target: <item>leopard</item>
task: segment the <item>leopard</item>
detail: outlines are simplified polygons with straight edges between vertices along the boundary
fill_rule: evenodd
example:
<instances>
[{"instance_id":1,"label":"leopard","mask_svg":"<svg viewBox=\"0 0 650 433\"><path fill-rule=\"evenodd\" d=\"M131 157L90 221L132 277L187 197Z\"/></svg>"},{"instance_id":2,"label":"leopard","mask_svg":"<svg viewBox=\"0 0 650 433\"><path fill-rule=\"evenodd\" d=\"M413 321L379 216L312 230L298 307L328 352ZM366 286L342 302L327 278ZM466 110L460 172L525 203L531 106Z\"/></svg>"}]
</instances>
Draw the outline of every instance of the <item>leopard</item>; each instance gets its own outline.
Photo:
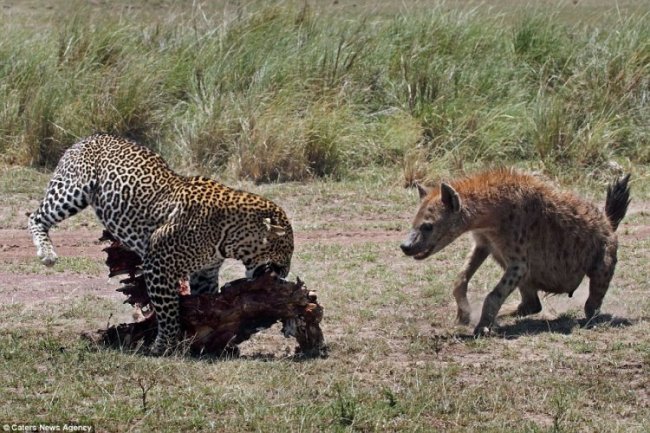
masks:
<instances>
[{"instance_id":1,"label":"leopard","mask_svg":"<svg viewBox=\"0 0 650 433\"><path fill-rule=\"evenodd\" d=\"M57 164L38 209L28 215L28 227L41 262L52 267L58 259L48 232L57 224L90 206L99 220L110 234L142 259L142 272L158 325L156 338L148 349L152 355L172 354L181 340L178 282L189 279L191 294L217 293L219 289L218 277L221 266L226 259L234 259L243 263L248 279L270 269L283 279L289 274L294 247L293 230L288 216L280 206L261 195L229 187L213 179L200 176L185 176L173 171L163 157L149 148L131 139L111 134L97 133L78 141L65 151Z\"/></svg>"}]
</instances>

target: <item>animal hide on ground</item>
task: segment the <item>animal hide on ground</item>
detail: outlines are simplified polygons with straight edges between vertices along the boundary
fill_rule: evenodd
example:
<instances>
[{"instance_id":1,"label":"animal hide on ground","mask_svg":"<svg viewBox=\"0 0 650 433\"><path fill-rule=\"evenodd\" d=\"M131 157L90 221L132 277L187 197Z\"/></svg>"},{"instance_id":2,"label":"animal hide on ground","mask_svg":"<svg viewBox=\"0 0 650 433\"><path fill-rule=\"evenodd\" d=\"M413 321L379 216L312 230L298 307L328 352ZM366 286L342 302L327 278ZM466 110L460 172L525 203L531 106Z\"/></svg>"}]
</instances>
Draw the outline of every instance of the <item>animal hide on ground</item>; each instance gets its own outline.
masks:
<instances>
[{"instance_id":1,"label":"animal hide on ground","mask_svg":"<svg viewBox=\"0 0 650 433\"><path fill-rule=\"evenodd\" d=\"M320 324L324 309L319 305L315 294L307 290L299 278L295 283L280 278L271 271L252 279L238 279L225 284L217 294L189 295L187 287L179 289L181 324L185 339L192 353L215 355L237 352L237 345L261 330L266 329L278 322L282 322L284 336L294 336L298 343L296 353L302 356L313 357L325 355L325 346ZM151 343L156 336L157 324L155 314L152 309L141 270L141 259L117 241L105 231L101 241L111 241L111 245L104 249L108 256L106 262L109 268L109 276L128 274L128 278L121 281L124 286L117 290L127 295L127 302L144 310L144 319L134 323L122 324L98 331L91 339L109 346L131 349Z\"/></svg>"}]
</instances>

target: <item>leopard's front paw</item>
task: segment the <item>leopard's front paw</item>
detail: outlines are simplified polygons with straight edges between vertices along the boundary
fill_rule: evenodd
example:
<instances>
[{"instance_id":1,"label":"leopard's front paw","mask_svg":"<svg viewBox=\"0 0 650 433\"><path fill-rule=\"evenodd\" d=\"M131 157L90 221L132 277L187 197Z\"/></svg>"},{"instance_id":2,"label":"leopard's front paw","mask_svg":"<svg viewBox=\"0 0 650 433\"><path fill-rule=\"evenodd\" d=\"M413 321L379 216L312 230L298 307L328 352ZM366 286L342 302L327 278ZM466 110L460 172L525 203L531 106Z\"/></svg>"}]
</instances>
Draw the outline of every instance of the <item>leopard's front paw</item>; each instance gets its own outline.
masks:
<instances>
[{"instance_id":1,"label":"leopard's front paw","mask_svg":"<svg viewBox=\"0 0 650 433\"><path fill-rule=\"evenodd\" d=\"M48 267L52 267L57 262L58 258L57 254L53 251L45 251L39 250L37 254L43 264Z\"/></svg>"}]
</instances>

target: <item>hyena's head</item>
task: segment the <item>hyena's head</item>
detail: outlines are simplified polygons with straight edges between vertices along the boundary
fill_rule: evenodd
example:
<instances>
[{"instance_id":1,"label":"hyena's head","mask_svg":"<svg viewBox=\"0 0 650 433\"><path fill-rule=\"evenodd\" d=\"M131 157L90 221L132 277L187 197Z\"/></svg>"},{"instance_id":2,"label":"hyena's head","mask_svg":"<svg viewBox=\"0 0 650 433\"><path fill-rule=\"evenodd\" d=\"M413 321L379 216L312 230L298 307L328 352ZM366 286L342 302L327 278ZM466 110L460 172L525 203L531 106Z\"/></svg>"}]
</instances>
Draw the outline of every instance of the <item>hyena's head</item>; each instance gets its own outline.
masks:
<instances>
[{"instance_id":1,"label":"hyena's head","mask_svg":"<svg viewBox=\"0 0 650 433\"><path fill-rule=\"evenodd\" d=\"M417 186L421 201L420 206L412 224L412 228L400 247L405 254L420 261L441 250L459 236L466 230L465 215L460 196L451 186L443 182L439 189L435 188L431 189L418 185Z\"/></svg>"}]
</instances>

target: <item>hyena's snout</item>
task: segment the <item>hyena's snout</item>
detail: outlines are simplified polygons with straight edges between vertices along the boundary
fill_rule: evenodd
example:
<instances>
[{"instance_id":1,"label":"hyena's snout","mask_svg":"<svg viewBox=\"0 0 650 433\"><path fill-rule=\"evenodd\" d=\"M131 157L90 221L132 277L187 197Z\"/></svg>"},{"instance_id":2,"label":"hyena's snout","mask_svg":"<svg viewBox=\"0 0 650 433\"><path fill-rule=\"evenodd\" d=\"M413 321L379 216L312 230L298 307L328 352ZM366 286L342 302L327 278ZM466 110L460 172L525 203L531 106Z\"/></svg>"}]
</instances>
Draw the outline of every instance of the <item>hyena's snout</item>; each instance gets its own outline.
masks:
<instances>
[{"instance_id":1,"label":"hyena's snout","mask_svg":"<svg viewBox=\"0 0 650 433\"><path fill-rule=\"evenodd\" d=\"M412 250L412 246L406 242L402 242L400 245L400 247L404 254L409 255L411 255L410 254Z\"/></svg>"},{"instance_id":2,"label":"hyena's snout","mask_svg":"<svg viewBox=\"0 0 650 433\"><path fill-rule=\"evenodd\" d=\"M435 242L433 242L429 233L423 233L421 230L413 229L406 238L400 245L401 249L406 256L412 257L417 260L422 260L428 257L435 252Z\"/></svg>"},{"instance_id":3,"label":"hyena's snout","mask_svg":"<svg viewBox=\"0 0 650 433\"><path fill-rule=\"evenodd\" d=\"M408 256L411 256L417 253L419 249L417 243L419 237L417 232L414 230L412 230L403 241L400 245L400 247L404 254Z\"/></svg>"}]
</instances>

